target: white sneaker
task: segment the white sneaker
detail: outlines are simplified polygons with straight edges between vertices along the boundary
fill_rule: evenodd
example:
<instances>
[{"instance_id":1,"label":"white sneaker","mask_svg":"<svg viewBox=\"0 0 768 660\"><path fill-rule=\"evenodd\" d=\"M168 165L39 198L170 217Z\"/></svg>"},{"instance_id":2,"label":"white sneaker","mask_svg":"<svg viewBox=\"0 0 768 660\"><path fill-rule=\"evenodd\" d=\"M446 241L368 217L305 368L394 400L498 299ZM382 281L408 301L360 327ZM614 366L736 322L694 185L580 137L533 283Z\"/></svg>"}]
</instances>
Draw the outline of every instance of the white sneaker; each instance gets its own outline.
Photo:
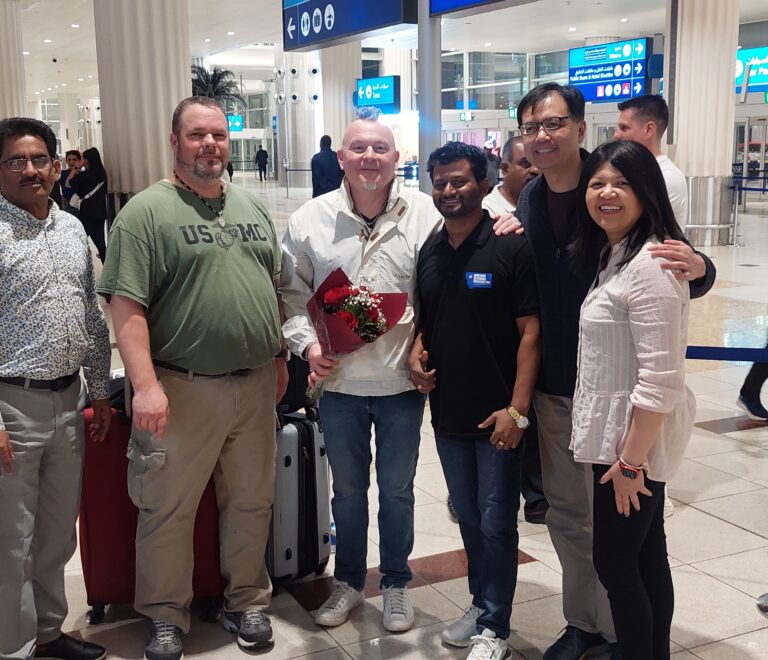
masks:
<instances>
[{"instance_id":1,"label":"white sneaker","mask_svg":"<svg viewBox=\"0 0 768 660\"><path fill-rule=\"evenodd\" d=\"M409 630L412 626L414 622L414 611L407 597L406 588L400 588L391 586L382 588L383 598L383 624L386 629L391 632L403 632Z\"/></svg>"},{"instance_id":2,"label":"white sneaker","mask_svg":"<svg viewBox=\"0 0 768 660\"><path fill-rule=\"evenodd\" d=\"M674 505L668 494L668 488L665 484L664 501L664 506L663 517L667 518L671 517L674 513Z\"/></svg>"},{"instance_id":3,"label":"white sneaker","mask_svg":"<svg viewBox=\"0 0 768 660\"><path fill-rule=\"evenodd\" d=\"M351 610L364 601L364 594L360 591L356 590L346 583L334 579L334 588L332 593L316 613L314 619L318 625L330 627L337 626L343 624L347 619Z\"/></svg>"},{"instance_id":4,"label":"white sneaker","mask_svg":"<svg viewBox=\"0 0 768 660\"><path fill-rule=\"evenodd\" d=\"M472 637L472 645L467 660L501 660L505 658L510 654L510 650L507 645L505 640L497 639L495 633L489 629L485 629L481 635L476 635Z\"/></svg>"},{"instance_id":5,"label":"white sneaker","mask_svg":"<svg viewBox=\"0 0 768 660\"><path fill-rule=\"evenodd\" d=\"M472 638L477 635L477 620L482 614L485 611L471 604L465 611L461 618L455 621L445 628L441 634L441 638L445 643L455 647L464 648L469 647L472 643Z\"/></svg>"}]
</instances>

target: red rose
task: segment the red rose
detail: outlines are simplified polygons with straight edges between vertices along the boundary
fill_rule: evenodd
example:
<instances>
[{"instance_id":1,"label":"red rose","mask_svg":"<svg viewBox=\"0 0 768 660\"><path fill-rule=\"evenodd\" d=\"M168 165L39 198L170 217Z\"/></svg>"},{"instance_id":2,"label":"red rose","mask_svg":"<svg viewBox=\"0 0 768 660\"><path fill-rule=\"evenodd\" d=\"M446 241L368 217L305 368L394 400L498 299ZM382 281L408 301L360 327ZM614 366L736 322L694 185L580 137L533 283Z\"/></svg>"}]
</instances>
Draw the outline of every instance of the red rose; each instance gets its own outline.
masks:
<instances>
[{"instance_id":1,"label":"red rose","mask_svg":"<svg viewBox=\"0 0 768 660\"><path fill-rule=\"evenodd\" d=\"M343 286L331 288L324 294L323 299L324 304L332 306L338 306L350 295L350 288L347 284Z\"/></svg>"},{"instance_id":2,"label":"red rose","mask_svg":"<svg viewBox=\"0 0 768 660\"><path fill-rule=\"evenodd\" d=\"M340 310L337 315L342 318L347 325L353 330L358 327L359 323L358 319L351 313L345 310Z\"/></svg>"},{"instance_id":3,"label":"red rose","mask_svg":"<svg viewBox=\"0 0 768 660\"><path fill-rule=\"evenodd\" d=\"M378 321L379 313L378 309L376 308L371 307L366 309L366 315L369 320L376 322Z\"/></svg>"}]
</instances>

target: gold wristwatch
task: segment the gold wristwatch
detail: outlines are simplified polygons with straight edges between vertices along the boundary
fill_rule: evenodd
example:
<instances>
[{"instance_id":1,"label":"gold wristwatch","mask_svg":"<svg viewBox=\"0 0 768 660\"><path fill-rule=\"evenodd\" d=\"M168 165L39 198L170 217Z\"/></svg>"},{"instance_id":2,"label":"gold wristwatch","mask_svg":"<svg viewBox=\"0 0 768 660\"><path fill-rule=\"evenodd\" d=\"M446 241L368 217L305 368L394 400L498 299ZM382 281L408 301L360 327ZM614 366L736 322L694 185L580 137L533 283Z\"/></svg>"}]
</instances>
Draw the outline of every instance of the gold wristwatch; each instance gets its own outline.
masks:
<instances>
[{"instance_id":1,"label":"gold wristwatch","mask_svg":"<svg viewBox=\"0 0 768 660\"><path fill-rule=\"evenodd\" d=\"M510 405L506 410L509 414L515 421L519 429L525 429L530 426L530 422L529 418L523 415L512 406Z\"/></svg>"}]
</instances>

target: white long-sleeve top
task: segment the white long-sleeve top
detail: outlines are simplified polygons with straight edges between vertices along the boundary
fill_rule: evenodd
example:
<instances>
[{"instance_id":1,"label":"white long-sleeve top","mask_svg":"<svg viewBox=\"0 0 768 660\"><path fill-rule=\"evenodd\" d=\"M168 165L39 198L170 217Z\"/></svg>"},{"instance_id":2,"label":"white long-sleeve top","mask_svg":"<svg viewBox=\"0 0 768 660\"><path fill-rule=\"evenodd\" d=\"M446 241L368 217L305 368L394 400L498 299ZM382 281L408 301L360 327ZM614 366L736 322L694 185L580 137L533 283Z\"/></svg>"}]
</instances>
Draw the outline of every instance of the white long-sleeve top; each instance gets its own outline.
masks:
<instances>
[{"instance_id":1,"label":"white long-sleeve top","mask_svg":"<svg viewBox=\"0 0 768 660\"><path fill-rule=\"evenodd\" d=\"M300 356L318 338L306 310L306 303L326 277L340 267L353 282L365 284L376 293L403 292L409 294L406 311L396 326L373 342L342 358L325 386L325 390L361 396L380 396L396 394L412 389L407 361L415 332L414 301L417 262L420 250L427 239L442 226L442 218L428 195L399 185L397 179L393 182L385 209L371 230L356 211L345 180L340 188L308 201L291 216L283 241L283 271L280 290L287 320L283 326L283 334L292 352Z\"/></svg>"},{"instance_id":2,"label":"white long-sleeve top","mask_svg":"<svg viewBox=\"0 0 768 660\"><path fill-rule=\"evenodd\" d=\"M571 447L576 461L612 465L623 451L634 407L664 413L664 419L657 438L647 458L646 468L650 479L667 483L679 467L692 431L696 397L685 384L685 358L689 309L689 287L687 282L680 282L651 257L648 246L658 241L650 240L624 268L617 268L624 255L624 240L611 248L605 268L600 272L581 309L577 383L574 399Z\"/></svg>"}]
</instances>

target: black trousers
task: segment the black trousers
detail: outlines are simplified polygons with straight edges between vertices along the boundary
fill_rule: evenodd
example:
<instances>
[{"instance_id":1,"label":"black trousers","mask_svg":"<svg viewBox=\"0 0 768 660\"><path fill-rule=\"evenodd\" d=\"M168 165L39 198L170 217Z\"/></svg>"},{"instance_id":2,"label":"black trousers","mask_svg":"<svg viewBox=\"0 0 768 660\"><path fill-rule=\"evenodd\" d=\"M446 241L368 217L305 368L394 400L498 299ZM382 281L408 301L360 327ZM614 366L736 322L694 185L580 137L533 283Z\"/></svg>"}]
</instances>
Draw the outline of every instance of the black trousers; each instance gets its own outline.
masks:
<instances>
[{"instance_id":1,"label":"black trousers","mask_svg":"<svg viewBox=\"0 0 768 660\"><path fill-rule=\"evenodd\" d=\"M87 234L91 239L97 250L99 258L103 264L106 252L105 229L105 218L87 218L79 217Z\"/></svg>"},{"instance_id":2,"label":"black trousers","mask_svg":"<svg viewBox=\"0 0 768 660\"><path fill-rule=\"evenodd\" d=\"M258 165L259 178L260 182L267 178L266 169L266 165Z\"/></svg>"},{"instance_id":3,"label":"black trousers","mask_svg":"<svg viewBox=\"0 0 768 660\"><path fill-rule=\"evenodd\" d=\"M748 399L759 400L762 387L768 378L768 362L755 362L752 366L741 388L741 395Z\"/></svg>"},{"instance_id":4,"label":"black trousers","mask_svg":"<svg viewBox=\"0 0 768 660\"><path fill-rule=\"evenodd\" d=\"M640 511L632 510L629 518L617 513L613 483L602 485L598 482L610 467L603 465L593 465L594 487L593 558L598 577L607 591L622 660L669 660L670 631L674 606L673 585L668 560L663 516L665 483L645 479L645 485L652 493L651 497L640 495Z\"/></svg>"}]
</instances>

